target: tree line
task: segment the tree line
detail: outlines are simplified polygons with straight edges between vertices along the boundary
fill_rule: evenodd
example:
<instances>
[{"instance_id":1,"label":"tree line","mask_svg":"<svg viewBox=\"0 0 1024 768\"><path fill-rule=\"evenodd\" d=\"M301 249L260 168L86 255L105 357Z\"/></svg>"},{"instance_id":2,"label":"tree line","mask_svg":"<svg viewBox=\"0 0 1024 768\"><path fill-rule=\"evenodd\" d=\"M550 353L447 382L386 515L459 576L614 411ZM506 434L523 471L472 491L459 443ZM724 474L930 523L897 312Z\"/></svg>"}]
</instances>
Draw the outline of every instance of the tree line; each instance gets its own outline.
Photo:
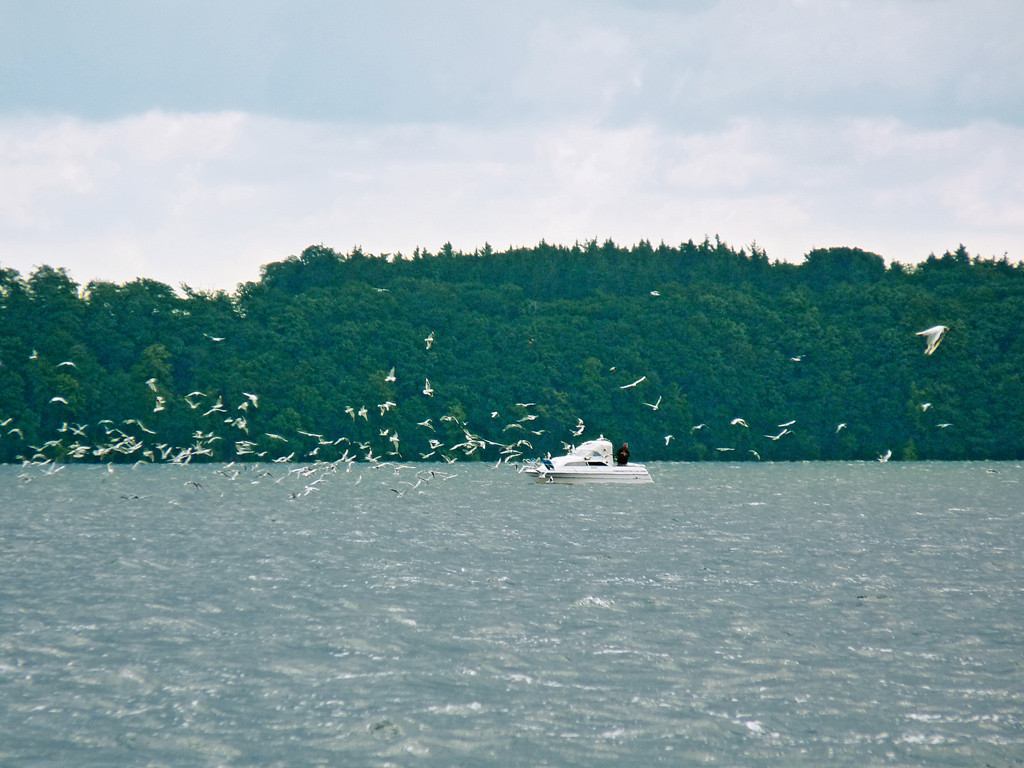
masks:
<instances>
[{"instance_id":1,"label":"tree line","mask_svg":"<svg viewBox=\"0 0 1024 768\"><path fill-rule=\"evenodd\" d=\"M1024 265L970 255L963 246L909 267L856 248L816 249L799 264L772 262L757 245L738 249L708 238L699 243L620 246L611 241L459 252L447 244L435 253L418 250L410 256L341 253L320 244L261 268L260 280L240 284L234 292L207 292L140 279L122 284L96 281L80 286L61 268L42 266L26 276L0 266L0 461L99 462L353 459L516 461L564 450L564 446L602 434L616 442L628 441L635 460L867 460L890 451L895 459L1024 459ZM940 324L950 329L934 354L926 356L919 330Z\"/></svg>"}]
</instances>

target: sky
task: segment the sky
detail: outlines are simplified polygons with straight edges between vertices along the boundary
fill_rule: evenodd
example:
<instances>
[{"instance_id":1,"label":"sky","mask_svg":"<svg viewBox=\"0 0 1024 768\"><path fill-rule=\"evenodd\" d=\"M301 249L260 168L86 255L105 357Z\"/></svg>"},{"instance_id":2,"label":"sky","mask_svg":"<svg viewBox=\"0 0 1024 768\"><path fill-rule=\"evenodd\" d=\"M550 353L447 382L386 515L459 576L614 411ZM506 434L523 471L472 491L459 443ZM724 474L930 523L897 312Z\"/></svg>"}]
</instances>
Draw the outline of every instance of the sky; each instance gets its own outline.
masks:
<instances>
[{"instance_id":1,"label":"sky","mask_svg":"<svg viewBox=\"0 0 1024 768\"><path fill-rule=\"evenodd\" d=\"M720 238L736 249L756 243L771 259L798 263L814 247L855 246L907 265L964 245L975 256L1024 260L1024 3L1014 0L520 0L365 0L0 0L0 266L28 275L41 264L65 268L78 283L146 278L199 290L228 290L260 277L260 266L298 254L311 243L377 254L437 250L448 241L459 250L612 240L622 245Z\"/></svg>"}]
</instances>

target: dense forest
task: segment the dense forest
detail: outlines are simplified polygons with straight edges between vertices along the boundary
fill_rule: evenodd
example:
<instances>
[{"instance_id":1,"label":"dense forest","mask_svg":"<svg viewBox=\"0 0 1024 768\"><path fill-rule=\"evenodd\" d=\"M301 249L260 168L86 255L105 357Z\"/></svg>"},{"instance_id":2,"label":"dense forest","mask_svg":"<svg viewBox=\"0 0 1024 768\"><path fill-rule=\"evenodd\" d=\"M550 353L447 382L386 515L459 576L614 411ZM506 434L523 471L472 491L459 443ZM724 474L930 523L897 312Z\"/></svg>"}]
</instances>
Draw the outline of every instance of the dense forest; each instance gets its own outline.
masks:
<instances>
[{"instance_id":1,"label":"dense forest","mask_svg":"<svg viewBox=\"0 0 1024 768\"><path fill-rule=\"evenodd\" d=\"M603 434L617 443L628 440L635 460L871 460L891 450L893 459L1024 459L1024 265L956 250L908 267L854 247L813 250L798 264L771 262L757 246L738 250L718 241L624 248L610 242L457 252L451 246L407 256L343 254L321 245L262 268L260 280L239 285L235 293L175 289L153 280L77 285L63 269L43 266L27 276L0 267L0 461L86 462L385 459L519 461ZM939 347L928 356L918 331L937 325L949 327Z\"/></svg>"}]
</instances>

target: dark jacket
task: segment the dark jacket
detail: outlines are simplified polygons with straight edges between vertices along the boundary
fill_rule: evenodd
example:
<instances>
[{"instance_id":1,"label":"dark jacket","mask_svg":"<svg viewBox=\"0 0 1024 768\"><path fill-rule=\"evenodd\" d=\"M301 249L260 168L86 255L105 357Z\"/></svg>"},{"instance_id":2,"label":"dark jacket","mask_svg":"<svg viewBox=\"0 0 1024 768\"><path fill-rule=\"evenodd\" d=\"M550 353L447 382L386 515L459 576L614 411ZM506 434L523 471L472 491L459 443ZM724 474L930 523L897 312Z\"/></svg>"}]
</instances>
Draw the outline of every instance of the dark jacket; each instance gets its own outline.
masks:
<instances>
[{"instance_id":1,"label":"dark jacket","mask_svg":"<svg viewBox=\"0 0 1024 768\"><path fill-rule=\"evenodd\" d=\"M620 448L615 455L617 463L620 465L624 465L628 463L630 456L630 452L627 444L624 443Z\"/></svg>"}]
</instances>

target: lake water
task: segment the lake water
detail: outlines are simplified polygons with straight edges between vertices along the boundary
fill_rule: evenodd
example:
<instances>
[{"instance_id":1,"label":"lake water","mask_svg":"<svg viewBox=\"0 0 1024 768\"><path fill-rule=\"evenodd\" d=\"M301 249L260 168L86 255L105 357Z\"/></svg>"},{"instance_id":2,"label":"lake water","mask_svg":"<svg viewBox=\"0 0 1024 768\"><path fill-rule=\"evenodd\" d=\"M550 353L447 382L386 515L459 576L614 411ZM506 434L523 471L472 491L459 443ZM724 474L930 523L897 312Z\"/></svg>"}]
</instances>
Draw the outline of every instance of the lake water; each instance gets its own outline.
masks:
<instances>
[{"instance_id":1,"label":"lake water","mask_svg":"<svg viewBox=\"0 0 1024 768\"><path fill-rule=\"evenodd\" d=\"M1024 469L1020 464L925 463L653 464L653 486L538 486L508 467L463 464L293 473L294 465L214 466L69 467L50 476L35 468L0 467L0 766L686 766L1020 766L1024 757Z\"/></svg>"}]
</instances>

